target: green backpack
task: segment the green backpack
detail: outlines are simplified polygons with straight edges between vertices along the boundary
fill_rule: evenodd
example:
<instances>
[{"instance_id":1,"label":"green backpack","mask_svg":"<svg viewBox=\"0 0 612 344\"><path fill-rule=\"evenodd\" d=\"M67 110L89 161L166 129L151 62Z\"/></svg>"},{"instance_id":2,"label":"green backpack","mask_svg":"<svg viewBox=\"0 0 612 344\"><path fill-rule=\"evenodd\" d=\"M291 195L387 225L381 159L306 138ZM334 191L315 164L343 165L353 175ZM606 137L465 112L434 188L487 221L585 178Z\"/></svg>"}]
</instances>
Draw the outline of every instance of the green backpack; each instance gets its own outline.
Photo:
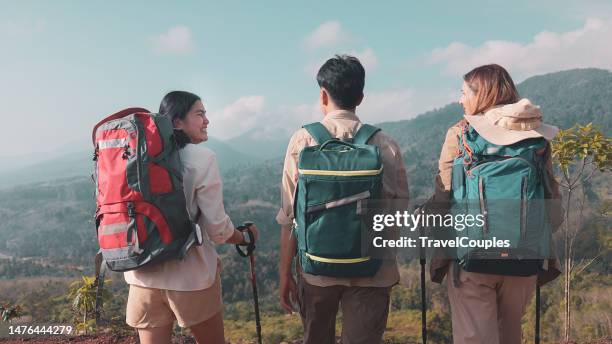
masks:
<instances>
[{"instance_id":1,"label":"green backpack","mask_svg":"<svg viewBox=\"0 0 612 344\"><path fill-rule=\"evenodd\" d=\"M362 216L365 211L363 202L368 199L379 199L382 187L382 163L378 147L366 144L370 138L381 129L365 124L361 127L351 140L344 141L333 138L324 126L318 122L303 126L315 140L318 145L305 148L301 151L298 164L299 174L294 203L295 229L298 245L298 254L303 272L311 274L338 277L362 277L375 275L381 264L381 260L370 257L366 252L371 240L367 238L368 232L362 231Z\"/></svg>"},{"instance_id":2,"label":"green backpack","mask_svg":"<svg viewBox=\"0 0 612 344\"><path fill-rule=\"evenodd\" d=\"M459 265L466 271L504 275L527 276L537 274L542 266L543 258L549 256L550 240L550 231L545 204L545 177L544 156L536 152L544 150L548 143L544 138L528 139L506 146L492 144L479 135L473 127L466 125L463 129L459 144L461 155L454 160L452 172L452 197L451 214L462 214L483 215L484 225L480 227L467 227L461 231L452 231L457 237L467 237L464 242L483 240L507 241L509 247L499 247L489 248L460 246L455 249Z\"/></svg>"}]
</instances>

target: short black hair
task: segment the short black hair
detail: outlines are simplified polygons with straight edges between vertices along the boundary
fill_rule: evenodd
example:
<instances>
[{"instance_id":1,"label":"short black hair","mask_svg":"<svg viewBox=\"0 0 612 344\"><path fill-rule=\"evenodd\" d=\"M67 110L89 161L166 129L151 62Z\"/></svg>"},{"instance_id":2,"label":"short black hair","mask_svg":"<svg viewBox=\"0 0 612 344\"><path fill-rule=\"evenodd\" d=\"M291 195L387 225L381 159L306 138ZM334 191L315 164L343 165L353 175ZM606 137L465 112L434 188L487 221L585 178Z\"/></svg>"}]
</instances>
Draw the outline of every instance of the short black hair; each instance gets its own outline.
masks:
<instances>
[{"instance_id":1,"label":"short black hair","mask_svg":"<svg viewBox=\"0 0 612 344\"><path fill-rule=\"evenodd\" d=\"M359 60L355 57L347 55L337 55L325 62L320 68L317 74L317 81L319 86L326 89L335 104L344 109L352 109L356 107L363 95L363 91L365 83L365 71Z\"/></svg>"}]
</instances>

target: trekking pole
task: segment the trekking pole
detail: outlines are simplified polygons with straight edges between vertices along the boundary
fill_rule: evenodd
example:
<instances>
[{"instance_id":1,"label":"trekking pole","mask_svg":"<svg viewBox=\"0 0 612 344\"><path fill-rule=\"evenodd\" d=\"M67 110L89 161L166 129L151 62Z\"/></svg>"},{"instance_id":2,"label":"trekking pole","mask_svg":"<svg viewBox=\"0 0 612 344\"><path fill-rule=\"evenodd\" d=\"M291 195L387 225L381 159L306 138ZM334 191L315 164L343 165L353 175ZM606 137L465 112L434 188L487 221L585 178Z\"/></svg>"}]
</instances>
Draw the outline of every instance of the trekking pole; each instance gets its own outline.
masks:
<instances>
[{"instance_id":1,"label":"trekking pole","mask_svg":"<svg viewBox=\"0 0 612 344\"><path fill-rule=\"evenodd\" d=\"M425 280L426 276L425 271L426 260L425 253L425 248L421 245L419 248L421 273L420 274L421 301L421 317L422 343L425 344L427 343L426 316L426 299ZM417 214L420 212L424 205L416 205L414 213ZM424 236L423 229L422 225L419 228L419 235L420 237Z\"/></svg>"},{"instance_id":2,"label":"trekking pole","mask_svg":"<svg viewBox=\"0 0 612 344\"><path fill-rule=\"evenodd\" d=\"M536 282L536 286L535 305L536 309L535 320L535 344L539 344L540 342L540 301L541 303L540 296L540 287L537 281Z\"/></svg>"},{"instance_id":3,"label":"trekking pole","mask_svg":"<svg viewBox=\"0 0 612 344\"><path fill-rule=\"evenodd\" d=\"M249 237L249 243L240 245L239 244L235 245L236 249L240 256L249 258L250 272L250 278L252 286L252 290L254 299L254 307L256 323L256 329L258 340L258 344L262 344L260 317L257 288L255 268L255 260L254 256L255 244L255 239L253 234L249 227L254 224L251 222L245 222L242 226L238 226L237 229L242 232L246 231ZM241 246L246 246L246 252L241 249Z\"/></svg>"},{"instance_id":4,"label":"trekking pole","mask_svg":"<svg viewBox=\"0 0 612 344\"><path fill-rule=\"evenodd\" d=\"M96 289L95 302L94 309L95 317L95 321L96 325L101 325L100 319L101 317L101 312L103 305L103 299L102 295L104 286L104 282L106 269L106 261L105 263L101 252L98 252L95 257L95 277L94 286Z\"/></svg>"}]
</instances>

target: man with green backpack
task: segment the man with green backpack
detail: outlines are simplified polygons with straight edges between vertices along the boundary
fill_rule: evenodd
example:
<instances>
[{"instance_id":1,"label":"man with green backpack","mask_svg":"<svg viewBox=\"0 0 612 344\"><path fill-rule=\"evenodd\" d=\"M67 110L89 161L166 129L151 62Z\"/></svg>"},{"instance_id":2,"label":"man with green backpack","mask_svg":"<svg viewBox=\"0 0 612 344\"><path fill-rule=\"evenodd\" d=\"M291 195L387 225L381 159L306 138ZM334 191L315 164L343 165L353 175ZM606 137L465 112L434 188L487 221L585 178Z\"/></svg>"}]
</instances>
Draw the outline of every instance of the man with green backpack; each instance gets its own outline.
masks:
<instances>
[{"instance_id":1,"label":"man with green backpack","mask_svg":"<svg viewBox=\"0 0 612 344\"><path fill-rule=\"evenodd\" d=\"M363 97L365 71L358 58L342 55L330 59L318 70L317 79L320 89L320 104L324 117L323 121L306 125L294 133L289 143L284 164L281 187L282 205L276 219L281 226L280 287L281 304L289 313L298 307L304 327L304 343L335 344L335 321L340 305L343 313L342 343L381 343L387 319L391 287L399 281L396 259L379 259L372 256L365 250L362 226L362 217L367 200L380 199L408 199L408 189L406 173L400 149L395 141L375 127L361 123L355 112ZM297 285L292 273L292 264L294 255L299 276Z\"/></svg>"}]
</instances>

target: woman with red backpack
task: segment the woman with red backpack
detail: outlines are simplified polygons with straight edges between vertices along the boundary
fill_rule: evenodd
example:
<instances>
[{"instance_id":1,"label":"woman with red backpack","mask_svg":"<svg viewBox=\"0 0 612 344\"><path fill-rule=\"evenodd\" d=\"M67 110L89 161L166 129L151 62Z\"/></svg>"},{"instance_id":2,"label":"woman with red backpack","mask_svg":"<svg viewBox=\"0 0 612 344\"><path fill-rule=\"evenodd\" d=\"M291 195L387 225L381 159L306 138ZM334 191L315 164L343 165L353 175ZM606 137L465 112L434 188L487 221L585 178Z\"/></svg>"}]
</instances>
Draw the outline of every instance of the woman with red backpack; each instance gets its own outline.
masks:
<instances>
[{"instance_id":1,"label":"woman with red backpack","mask_svg":"<svg viewBox=\"0 0 612 344\"><path fill-rule=\"evenodd\" d=\"M200 144L208 139L207 127L210 123L206 115L206 110L200 98L194 94L182 91L174 91L167 94L161 102L159 113L170 118L175 129L175 133L180 149L180 154L183 170L183 185L188 211L192 219L197 219L197 223L204 234L202 244L191 247L183 260L173 259L149 265L124 273L125 279L130 286L126 315L127 324L138 329L141 343L170 343L174 321L177 320L180 327L189 328L198 343L225 344L224 336L220 276L221 264L213 244L245 244L248 240L244 232L237 230L226 213L223 205L222 182L215 153ZM256 225L250 225L249 229L256 240L258 233Z\"/></svg>"}]
</instances>

